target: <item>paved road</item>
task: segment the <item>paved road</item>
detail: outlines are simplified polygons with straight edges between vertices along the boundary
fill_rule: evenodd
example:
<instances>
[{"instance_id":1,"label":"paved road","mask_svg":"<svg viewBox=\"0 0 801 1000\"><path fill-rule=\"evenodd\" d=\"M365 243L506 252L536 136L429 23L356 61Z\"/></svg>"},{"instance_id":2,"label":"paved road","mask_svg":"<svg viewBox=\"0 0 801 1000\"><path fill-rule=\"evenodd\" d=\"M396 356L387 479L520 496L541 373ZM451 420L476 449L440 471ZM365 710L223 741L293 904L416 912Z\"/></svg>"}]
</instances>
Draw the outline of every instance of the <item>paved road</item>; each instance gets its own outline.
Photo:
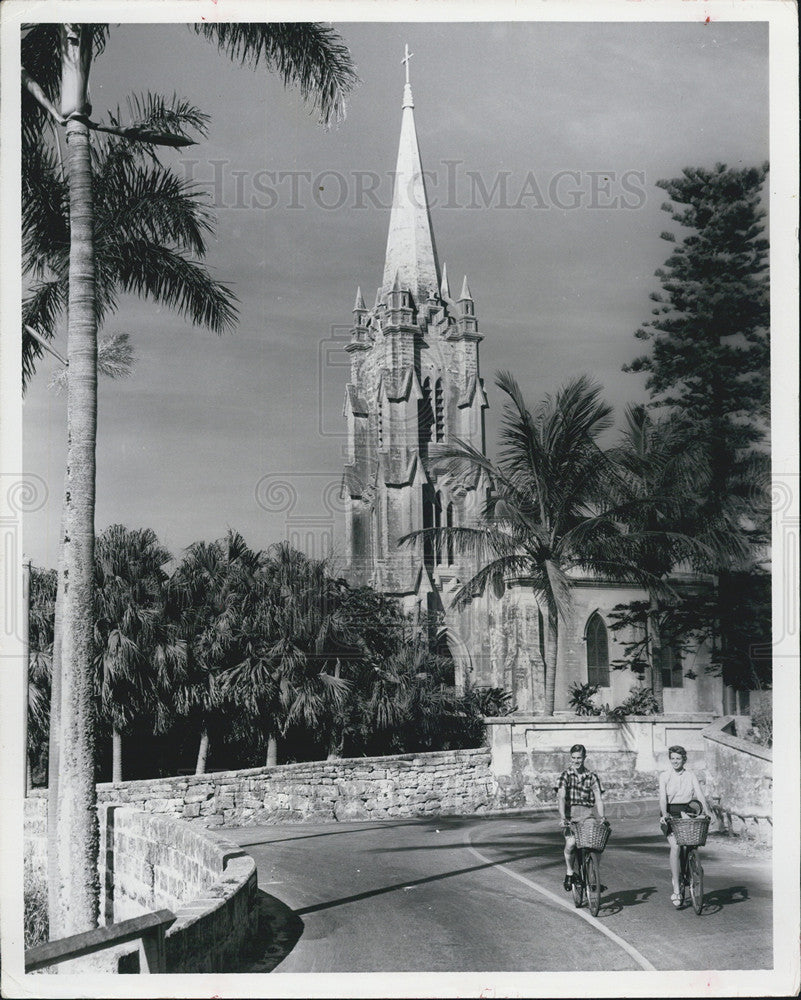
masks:
<instances>
[{"instance_id":1,"label":"paved road","mask_svg":"<svg viewBox=\"0 0 801 1000\"><path fill-rule=\"evenodd\" d=\"M700 918L689 908L677 912L671 905L666 843L654 826L655 802L609 807L613 834L602 861L603 902L597 919L575 908L562 887L561 839L553 814L520 814L491 817L408 819L384 822L248 827L224 832L257 859L263 916L271 925L273 943L248 971L312 972L463 971L536 971L758 969L773 967L770 859L749 857L713 834L703 850L706 907Z\"/></svg>"}]
</instances>

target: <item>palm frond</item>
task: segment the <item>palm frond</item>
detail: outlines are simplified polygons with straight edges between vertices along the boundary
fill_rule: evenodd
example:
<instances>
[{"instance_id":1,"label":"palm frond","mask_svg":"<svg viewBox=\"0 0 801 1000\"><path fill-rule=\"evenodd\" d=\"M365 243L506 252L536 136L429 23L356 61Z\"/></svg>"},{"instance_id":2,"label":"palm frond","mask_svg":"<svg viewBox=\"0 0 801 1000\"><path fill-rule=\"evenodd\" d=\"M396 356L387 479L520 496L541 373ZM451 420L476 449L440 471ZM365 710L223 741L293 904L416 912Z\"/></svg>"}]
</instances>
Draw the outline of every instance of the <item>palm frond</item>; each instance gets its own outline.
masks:
<instances>
[{"instance_id":1,"label":"palm frond","mask_svg":"<svg viewBox=\"0 0 801 1000\"><path fill-rule=\"evenodd\" d=\"M135 356L128 333L118 333L101 340L98 344L98 356L97 361L98 373L113 379L127 378L132 375L135 365ZM68 368L60 367L53 372L47 386L59 393L66 390L68 383Z\"/></svg>"},{"instance_id":2,"label":"palm frond","mask_svg":"<svg viewBox=\"0 0 801 1000\"><path fill-rule=\"evenodd\" d=\"M26 331L25 326L32 326L46 341L52 341L55 337L55 330L58 317L66 307L67 299L66 279L59 278L35 283L22 304L22 365L23 391L26 389L35 371L38 360L43 356L44 348Z\"/></svg>"},{"instance_id":3,"label":"palm frond","mask_svg":"<svg viewBox=\"0 0 801 1000\"><path fill-rule=\"evenodd\" d=\"M237 297L228 286L211 278L208 271L202 266L185 258L179 252L140 238L115 246L111 263L121 290L151 297L156 303L173 309L196 325L202 325L219 334L229 331L234 327L238 316Z\"/></svg>"},{"instance_id":4,"label":"palm frond","mask_svg":"<svg viewBox=\"0 0 801 1000\"><path fill-rule=\"evenodd\" d=\"M189 26L197 33L211 41L232 59L255 69L262 63L280 76L284 85L298 87L302 96L319 115L322 123L327 124L342 120L346 112L346 97L358 81L350 53L335 30L327 25L315 23L217 23L203 22Z\"/></svg>"}]
</instances>

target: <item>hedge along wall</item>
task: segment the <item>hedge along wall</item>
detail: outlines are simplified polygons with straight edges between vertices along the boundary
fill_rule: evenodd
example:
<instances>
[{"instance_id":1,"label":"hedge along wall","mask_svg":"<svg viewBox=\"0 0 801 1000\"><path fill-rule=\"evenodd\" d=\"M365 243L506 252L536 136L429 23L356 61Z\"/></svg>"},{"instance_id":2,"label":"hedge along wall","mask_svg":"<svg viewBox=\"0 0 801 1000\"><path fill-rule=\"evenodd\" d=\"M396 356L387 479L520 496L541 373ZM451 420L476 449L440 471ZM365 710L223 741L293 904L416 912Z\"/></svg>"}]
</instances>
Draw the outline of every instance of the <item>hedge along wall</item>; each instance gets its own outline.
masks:
<instances>
[{"instance_id":1,"label":"hedge along wall","mask_svg":"<svg viewBox=\"0 0 801 1000\"><path fill-rule=\"evenodd\" d=\"M167 931L165 947L167 972L234 972L243 952L248 949L258 929L256 863L241 848L214 834L167 816L148 814L113 805L100 807L101 829L100 857L101 923L111 923L165 907L175 912L176 920ZM70 971L138 972L138 948L134 942L70 963ZM46 797L34 794L26 802L26 854L31 864L45 864L46 852Z\"/></svg>"},{"instance_id":2,"label":"hedge along wall","mask_svg":"<svg viewBox=\"0 0 801 1000\"><path fill-rule=\"evenodd\" d=\"M772 843L772 750L736 736L736 719L724 718L710 725L702 734L706 744L707 774L707 794L724 828L731 834L768 843Z\"/></svg>"}]
</instances>

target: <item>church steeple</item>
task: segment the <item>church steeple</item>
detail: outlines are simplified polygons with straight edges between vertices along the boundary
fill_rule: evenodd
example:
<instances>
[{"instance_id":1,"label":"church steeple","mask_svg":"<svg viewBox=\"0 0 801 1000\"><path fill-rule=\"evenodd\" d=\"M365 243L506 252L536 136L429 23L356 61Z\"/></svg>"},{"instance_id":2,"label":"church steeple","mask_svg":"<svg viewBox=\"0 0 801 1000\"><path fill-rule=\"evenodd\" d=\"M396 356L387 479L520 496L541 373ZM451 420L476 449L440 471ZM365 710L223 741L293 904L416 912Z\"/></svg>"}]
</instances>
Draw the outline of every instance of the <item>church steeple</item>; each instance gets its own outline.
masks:
<instances>
[{"instance_id":1,"label":"church steeple","mask_svg":"<svg viewBox=\"0 0 801 1000\"><path fill-rule=\"evenodd\" d=\"M440 287L439 268L430 217L413 113L414 104L409 78L409 60L412 56L407 44L403 61L406 69L406 81L403 94L401 130L396 169L395 182L382 285L382 292L385 296L391 289L397 274L402 287L411 291L418 305L426 300L430 289Z\"/></svg>"}]
</instances>

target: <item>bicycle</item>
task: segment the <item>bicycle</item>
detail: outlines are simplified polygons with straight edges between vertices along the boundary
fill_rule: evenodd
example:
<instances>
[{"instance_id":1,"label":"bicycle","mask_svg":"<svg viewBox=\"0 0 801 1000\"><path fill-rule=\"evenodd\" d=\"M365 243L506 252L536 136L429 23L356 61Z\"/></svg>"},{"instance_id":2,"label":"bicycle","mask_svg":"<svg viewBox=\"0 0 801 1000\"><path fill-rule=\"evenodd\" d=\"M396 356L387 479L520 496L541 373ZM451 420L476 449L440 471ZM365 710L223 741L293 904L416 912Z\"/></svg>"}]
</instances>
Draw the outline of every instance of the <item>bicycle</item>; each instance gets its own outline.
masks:
<instances>
[{"instance_id":1,"label":"bicycle","mask_svg":"<svg viewBox=\"0 0 801 1000\"><path fill-rule=\"evenodd\" d=\"M684 905L688 888L693 908L697 915L701 915L704 903L704 877L703 868L698 857L697 848L705 845L710 819L707 815L689 818L670 817L670 826L680 850L680 883L679 888L680 906Z\"/></svg>"},{"instance_id":2,"label":"bicycle","mask_svg":"<svg viewBox=\"0 0 801 1000\"><path fill-rule=\"evenodd\" d=\"M570 822L570 828L576 840L577 866L576 874L578 879L574 878L572 888L575 907L580 909L586 896L588 907L593 917L597 916L600 908L601 887L599 858L608 841L611 831L608 821L599 822L592 818Z\"/></svg>"}]
</instances>

